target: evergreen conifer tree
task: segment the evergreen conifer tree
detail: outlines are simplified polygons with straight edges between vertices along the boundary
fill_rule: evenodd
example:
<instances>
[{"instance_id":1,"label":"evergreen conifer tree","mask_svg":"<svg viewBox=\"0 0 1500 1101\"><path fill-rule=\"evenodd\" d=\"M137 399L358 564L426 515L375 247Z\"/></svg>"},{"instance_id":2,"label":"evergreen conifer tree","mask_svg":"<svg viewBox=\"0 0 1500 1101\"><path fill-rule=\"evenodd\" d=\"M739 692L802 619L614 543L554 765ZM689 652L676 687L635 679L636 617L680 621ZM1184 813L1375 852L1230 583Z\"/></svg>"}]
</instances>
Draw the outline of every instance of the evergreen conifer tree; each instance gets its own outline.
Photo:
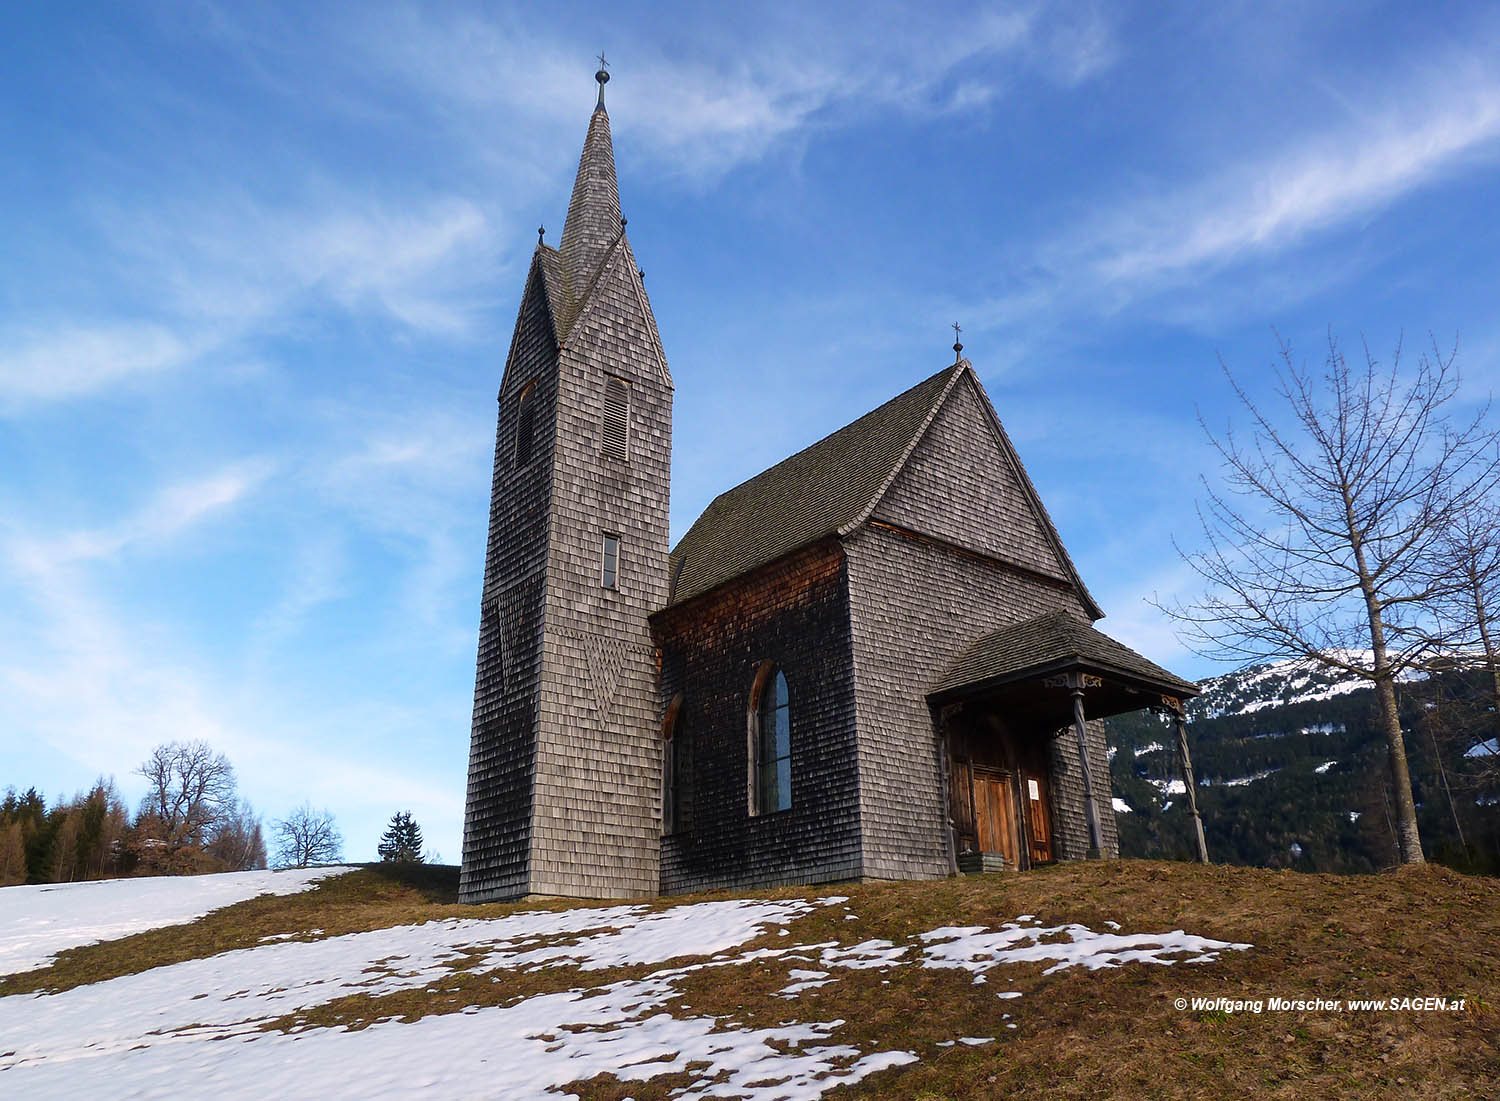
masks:
<instances>
[{"instance_id":1,"label":"evergreen conifer tree","mask_svg":"<svg viewBox=\"0 0 1500 1101\"><path fill-rule=\"evenodd\" d=\"M423 840L420 828L408 811L394 814L377 850L382 862L423 862Z\"/></svg>"}]
</instances>

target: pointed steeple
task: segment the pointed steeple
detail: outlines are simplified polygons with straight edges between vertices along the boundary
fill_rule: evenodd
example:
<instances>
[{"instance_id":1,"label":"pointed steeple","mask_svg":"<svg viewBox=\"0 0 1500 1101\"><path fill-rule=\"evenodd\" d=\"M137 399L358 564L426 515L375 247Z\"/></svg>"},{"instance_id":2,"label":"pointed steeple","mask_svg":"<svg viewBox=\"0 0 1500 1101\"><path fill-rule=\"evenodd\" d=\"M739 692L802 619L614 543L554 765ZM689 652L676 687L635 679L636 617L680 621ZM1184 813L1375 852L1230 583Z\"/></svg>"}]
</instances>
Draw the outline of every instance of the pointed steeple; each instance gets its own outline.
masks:
<instances>
[{"instance_id":1,"label":"pointed steeple","mask_svg":"<svg viewBox=\"0 0 1500 1101\"><path fill-rule=\"evenodd\" d=\"M576 293L581 295L598 269L606 253L622 231L619 197L608 114L603 103L603 88L610 77L601 60L601 69L595 74L599 85L598 101L591 118L579 165L559 249Z\"/></svg>"}]
</instances>

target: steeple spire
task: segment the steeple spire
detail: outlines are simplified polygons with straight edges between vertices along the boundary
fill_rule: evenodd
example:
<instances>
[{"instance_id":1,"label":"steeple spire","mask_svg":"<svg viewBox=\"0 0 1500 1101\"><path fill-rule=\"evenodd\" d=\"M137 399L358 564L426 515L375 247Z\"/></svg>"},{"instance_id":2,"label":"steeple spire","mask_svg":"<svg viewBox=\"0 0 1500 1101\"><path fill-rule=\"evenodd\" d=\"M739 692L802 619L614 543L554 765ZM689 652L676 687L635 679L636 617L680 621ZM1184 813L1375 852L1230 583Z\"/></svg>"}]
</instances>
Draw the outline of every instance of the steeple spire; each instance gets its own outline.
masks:
<instances>
[{"instance_id":1,"label":"steeple spire","mask_svg":"<svg viewBox=\"0 0 1500 1101\"><path fill-rule=\"evenodd\" d=\"M595 75L599 88L599 97L591 118L579 165L560 245L560 251L576 293L581 294L597 270L605 254L622 231L618 189L608 114L603 103L603 90L609 75L601 53L601 67Z\"/></svg>"}]
</instances>

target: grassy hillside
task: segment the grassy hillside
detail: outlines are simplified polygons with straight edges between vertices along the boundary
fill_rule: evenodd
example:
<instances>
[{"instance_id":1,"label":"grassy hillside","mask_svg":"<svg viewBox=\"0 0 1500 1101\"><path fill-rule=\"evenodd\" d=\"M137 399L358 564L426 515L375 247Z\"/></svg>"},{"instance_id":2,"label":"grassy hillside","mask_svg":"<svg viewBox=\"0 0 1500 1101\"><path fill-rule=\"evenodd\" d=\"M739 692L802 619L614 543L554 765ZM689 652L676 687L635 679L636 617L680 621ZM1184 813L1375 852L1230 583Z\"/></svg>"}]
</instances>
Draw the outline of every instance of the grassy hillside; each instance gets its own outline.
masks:
<instances>
[{"instance_id":1,"label":"grassy hillside","mask_svg":"<svg viewBox=\"0 0 1500 1101\"><path fill-rule=\"evenodd\" d=\"M1123 861L1059 866L1023 875L696 896L652 902L651 912L735 898L848 901L807 907L715 958L719 965L676 973L665 1011L680 1019L714 1020L713 1029L783 1029L790 1022L823 1022L828 1040L863 1053L910 1052L916 1059L828 1091L829 1097L1149 1096L1477 1096L1493 1089L1500 1033L1500 882L1433 868L1380 876L1338 877L1254 869ZM65 952L52 967L0 979L0 996L60 991L229 951L446 919L500 918L522 911L580 909L574 902L460 908L455 902L456 872L451 868L369 869L331 880L306 893L241 902L193 923ZM605 966L489 966L478 948L445 964L441 976L395 992L351 993L254 1023L257 1030L309 1036L334 1025L358 1031L378 1022L409 1022L663 976L662 961ZM1115 922L1124 934L1178 931L1254 947L1218 952L1213 962L1129 963L1097 971L1078 966L1043 975L1053 961L1009 962L988 971L982 983L968 970L921 967L922 934L951 925L996 929L1022 918L1045 927L1077 924L1106 934ZM1379 998L1429 995L1468 999L1462 1012L1180 1011L1175 998ZM567 1087L585 1098L667 1098L677 1087L706 1086L701 1065L641 1081L596 1074ZM826 982L785 995L815 967ZM2 1094L26 1069L0 1071ZM1042 937L1036 952L1069 938L1061 932ZM0 1069L15 1053L0 1039ZM525 945L574 942L564 938L526 940Z\"/></svg>"}]
</instances>

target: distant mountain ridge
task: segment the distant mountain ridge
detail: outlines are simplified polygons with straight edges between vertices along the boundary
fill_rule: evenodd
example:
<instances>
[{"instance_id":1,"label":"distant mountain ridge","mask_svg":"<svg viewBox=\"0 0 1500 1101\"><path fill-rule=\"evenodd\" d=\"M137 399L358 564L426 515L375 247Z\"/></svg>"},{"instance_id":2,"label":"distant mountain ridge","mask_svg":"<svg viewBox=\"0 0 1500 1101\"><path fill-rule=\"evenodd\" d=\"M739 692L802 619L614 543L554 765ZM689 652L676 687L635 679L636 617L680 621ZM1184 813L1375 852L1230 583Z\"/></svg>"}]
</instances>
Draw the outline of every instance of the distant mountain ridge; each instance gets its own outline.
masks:
<instances>
[{"instance_id":1,"label":"distant mountain ridge","mask_svg":"<svg viewBox=\"0 0 1500 1101\"><path fill-rule=\"evenodd\" d=\"M1196 792L1213 861L1336 872L1371 871L1394 864L1394 837L1390 827L1386 749L1369 680L1296 658L1258 665L1201 681L1202 694L1187 704L1188 734L1195 768ZM1482 782L1483 764L1493 761L1494 716L1475 670L1437 673L1408 672L1398 691L1424 845L1431 854L1470 867L1500 867L1500 798ZM1108 719L1113 797L1123 856L1188 859L1193 849L1172 731L1161 715L1141 711ZM1371 656L1356 651L1345 655L1352 665Z\"/></svg>"},{"instance_id":2,"label":"distant mountain ridge","mask_svg":"<svg viewBox=\"0 0 1500 1101\"><path fill-rule=\"evenodd\" d=\"M1295 657L1257 665L1201 681L1202 695L1188 704L1188 721L1256 712L1270 708L1330 699L1372 687L1368 679L1315 663L1309 659ZM1345 658L1350 664L1373 664L1371 651L1349 651ZM1422 673L1404 675L1403 680L1422 679Z\"/></svg>"}]
</instances>

